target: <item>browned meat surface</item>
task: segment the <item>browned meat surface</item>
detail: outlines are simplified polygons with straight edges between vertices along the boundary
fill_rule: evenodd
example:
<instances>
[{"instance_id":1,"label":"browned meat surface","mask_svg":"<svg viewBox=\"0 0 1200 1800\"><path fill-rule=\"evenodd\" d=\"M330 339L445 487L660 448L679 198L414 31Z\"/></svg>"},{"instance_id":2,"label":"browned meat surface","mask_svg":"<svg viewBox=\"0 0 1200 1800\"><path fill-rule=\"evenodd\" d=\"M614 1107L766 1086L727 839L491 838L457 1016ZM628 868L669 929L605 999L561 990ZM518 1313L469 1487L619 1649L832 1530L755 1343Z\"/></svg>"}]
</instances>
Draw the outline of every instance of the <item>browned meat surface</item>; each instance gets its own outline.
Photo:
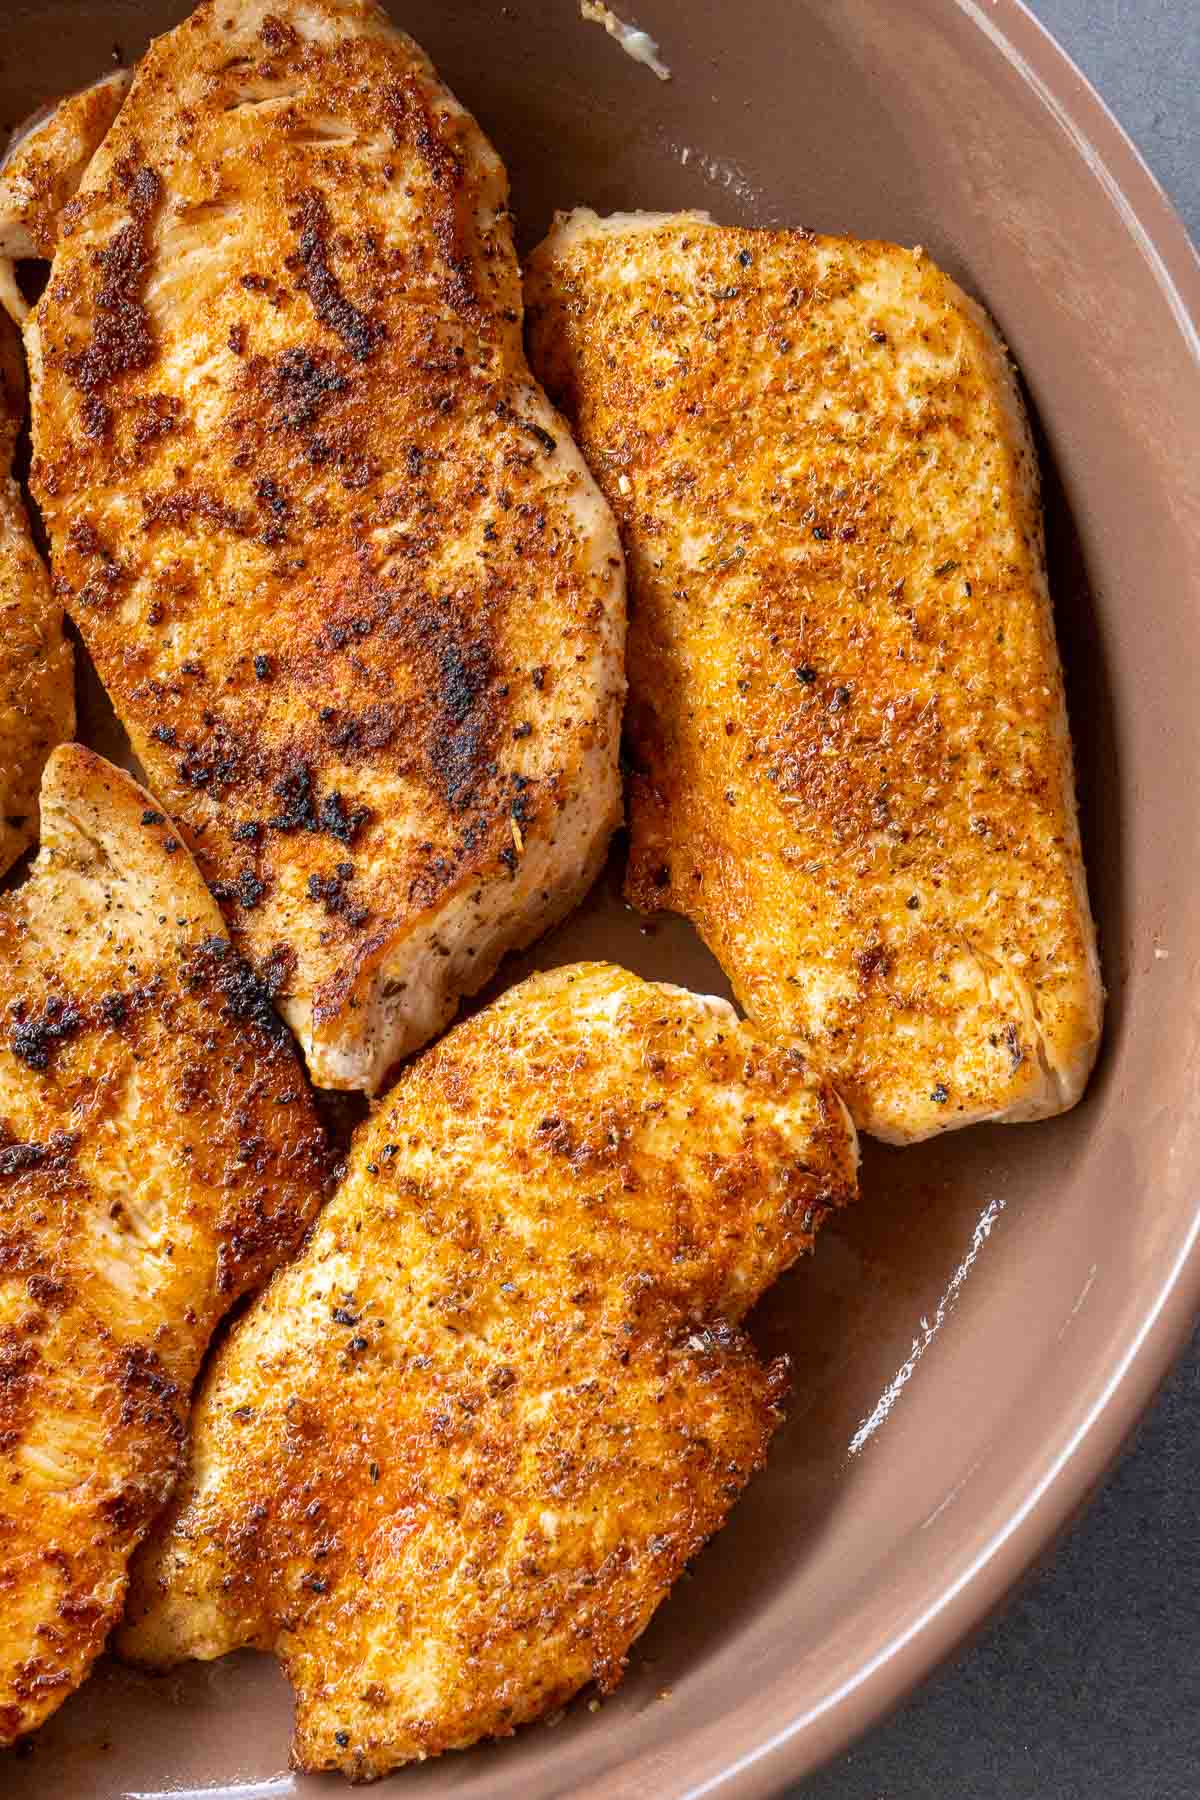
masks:
<instances>
[{"instance_id":1,"label":"browned meat surface","mask_svg":"<svg viewBox=\"0 0 1200 1800\"><path fill-rule=\"evenodd\" d=\"M122 1608L129 1556L170 1491L181 1463L191 1386L213 1326L238 1296L257 1286L296 1245L323 1195L324 1147L297 1060L265 993L222 935L219 912L169 822L135 782L74 744L51 756L42 790L42 848L29 881L0 902L0 1745L34 1728L84 1679Z\"/></svg>"},{"instance_id":2,"label":"browned meat surface","mask_svg":"<svg viewBox=\"0 0 1200 1800\"><path fill-rule=\"evenodd\" d=\"M280 1275L220 1347L197 1403L189 1474L138 1566L120 1650L156 1666L254 1644L279 1656L297 1692L296 1762L362 1778L512 1729L557 1707L591 1679L607 1690L619 1680L631 1643L762 1460L778 1417L783 1370L761 1367L737 1323L776 1274L809 1247L822 1217L854 1194L857 1144L842 1103L786 1050L768 1047L728 1006L592 963L533 977L454 1031L410 1067L356 1139L347 1176L300 1258Z\"/></svg>"},{"instance_id":3,"label":"browned meat surface","mask_svg":"<svg viewBox=\"0 0 1200 1800\"><path fill-rule=\"evenodd\" d=\"M561 220L533 258L527 283L533 365L565 410L622 527L634 599L629 646L632 846L627 891L638 906L686 913L717 956L751 1018L830 1072L864 1130L905 1142L984 1118L1012 1122L1059 1113L1079 1098L1097 1051L1103 1000L1076 820L1071 748L1044 565L1036 461L1012 366L987 316L920 252L848 239L721 228L696 215L635 215L603 221L584 211Z\"/></svg>"},{"instance_id":4,"label":"browned meat surface","mask_svg":"<svg viewBox=\"0 0 1200 1800\"><path fill-rule=\"evenodd\" d=\"M11 323L0 314L0 875L37 839L38 793L46 758L55 745L71 735L75 721L73 657L62 628L62 608L52 594L48 575L32 540L25 504L11 472L18 433L25 413L25 380L18 335Z\"/></svg>"},{"instance_id":5,"label":"browned meat surface","mask_svg":"<svg viewBox=\"0 0 1200 1800\"><path fill-rule=\"evenodd\" d=\"M376 1090L392 1063L438 1030L510 946L528 942L572 906L594 876L621 808L616 754L623 687L624 578L615 526L567 432L527 372L521 345L521 297L503 167L477 126L439 82L423 53L366 0L251 0L237 6L207 4L153 45L64 217L49 286L26 328L34 386L34 489L50 527L56 578L143 765L219 897L235 940L274 988L319 1084Z\"/></svg>"}]
</instances>

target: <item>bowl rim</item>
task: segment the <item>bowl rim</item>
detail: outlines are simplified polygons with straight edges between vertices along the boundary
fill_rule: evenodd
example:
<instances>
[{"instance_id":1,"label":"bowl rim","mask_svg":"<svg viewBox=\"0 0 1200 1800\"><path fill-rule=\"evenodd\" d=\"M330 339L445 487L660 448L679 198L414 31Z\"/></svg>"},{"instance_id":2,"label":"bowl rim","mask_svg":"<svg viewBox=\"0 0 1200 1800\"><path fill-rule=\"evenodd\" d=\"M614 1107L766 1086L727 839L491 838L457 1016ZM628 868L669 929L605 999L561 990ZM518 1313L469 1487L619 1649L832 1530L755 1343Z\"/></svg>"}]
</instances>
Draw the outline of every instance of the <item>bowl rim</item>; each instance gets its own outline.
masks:
<instances>
[{"instance_id":1,"label":"bowl rim","mask_svg":"<svg viewBox=\"0 0 1200 1800\"><path fill-rule=\"evenodd\" d=\"M936 1590L921 1611L832 1693L783 1721L774 1732L680 1794L680 1799L769 1800L843 1751L905 1699L995 1611L1090 1499L1188 1342L1200 1310L1200 1198L1197 1194L1186 1236L1135 1332L1107 1373L1102 1389L1077 1425L1058 1443L1036 1482L1009 1517L978 1544L968 1565ZM956 0L953 5L985 36L1053 114L1100 183L1148 265L1200 374L1200 253L1163 188L1101 94L1023 0Z\"/></svg>"},{"instance_id":2,"label":"bowl rim","mask_svg":"<svg viewBox=\"0 0 1200 1800\"><path fill-rule=\"evenodd\" d=\"M978 1533L956 1573L937 1572L922 1606L835 1689L810 1705L779 1703L769 1727L756 1736L731 1720L726 1750L704 1760L703 1773L677 1787L669 1781L657 1790L674 1800L773 1800L844 1751L897 1707L994 1614L1090 1500L1187 1344L1200 1313L1200 1186L1193 1184L1186 1232L1169 1265L1158 1270L1157 1285L1135 1329L1110 1359L1100 1389L1080 1420L1046 1444L1037 1477L1000 1525ZM1105 192L1107 202L1133 240L1166 304L1200 378L1200 254L1167 194L1094 85L1023 0L953 0L946 8L983 36L1048 110ZM576 1800L596 1800L643 1791L627 1784L649 1765L645 1750L580 1784ZM270 1798L278 1784L269 1779L243 1788L234 1782L213 1792ZM656 1750L671 1749L669 1737Z\"/></svg>"}]
</instances>

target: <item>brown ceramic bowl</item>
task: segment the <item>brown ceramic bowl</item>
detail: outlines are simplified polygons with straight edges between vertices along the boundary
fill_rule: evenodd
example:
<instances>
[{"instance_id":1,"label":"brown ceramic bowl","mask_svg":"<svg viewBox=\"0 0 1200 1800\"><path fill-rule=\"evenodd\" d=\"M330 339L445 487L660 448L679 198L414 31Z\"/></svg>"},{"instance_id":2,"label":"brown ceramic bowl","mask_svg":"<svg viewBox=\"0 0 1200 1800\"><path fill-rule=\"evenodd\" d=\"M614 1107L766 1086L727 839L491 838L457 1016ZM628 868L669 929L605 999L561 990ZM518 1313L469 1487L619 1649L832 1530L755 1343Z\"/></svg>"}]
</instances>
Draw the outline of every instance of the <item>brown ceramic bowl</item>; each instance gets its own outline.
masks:
<instances>
[{"instance_id":1,"label":"brown ceramic bowl","mask_svg":"<svg viewBox=\"0 0 1200 1800\"><path fill-rule=\"evenodd\" d=\"M1052 576L1080 770L1087 856L1110 996L1105 1053L1084 1103L1054 1123L972 1131L902 1152L867 1146L861 1206L760 1309L761 1342L794 1355L797 1398L770 1465L637 1648L625 1687L596 1713L579 1704L560 1724L393 1778L386 1793L516 1796L766 1796L826 1758L905 1693L993 1607L1096 1483L1184 1340L1200 1299L1196 1171L1200 1158L1200 1013L1192 991L1200 945L1200 714L1195 675L1200 627L1200 270L1164 198L1093 92L1015 0L626 0L675 73L663 84L579 16L574 0L409 0L402 16L507 157L525 243L540 236L555 206L705 207L727 221L804 224L922 244L995 314L1023 370L1042 435ZM0 1767L13 1792L63 1800L197 1788L248 1797L329 1794L337 1784L286 1776L290 1699L273 1662L246 1656L155 1682L106 1666L41 1734L28 1764ZM0 23L0 111L10 122L182 15L183 7L150 0L7 0ZM721 986L715 967L682 927L644 935L608 889L538 953L542 962L595 953L707 989Z\"/></svg>"}]
</instances>

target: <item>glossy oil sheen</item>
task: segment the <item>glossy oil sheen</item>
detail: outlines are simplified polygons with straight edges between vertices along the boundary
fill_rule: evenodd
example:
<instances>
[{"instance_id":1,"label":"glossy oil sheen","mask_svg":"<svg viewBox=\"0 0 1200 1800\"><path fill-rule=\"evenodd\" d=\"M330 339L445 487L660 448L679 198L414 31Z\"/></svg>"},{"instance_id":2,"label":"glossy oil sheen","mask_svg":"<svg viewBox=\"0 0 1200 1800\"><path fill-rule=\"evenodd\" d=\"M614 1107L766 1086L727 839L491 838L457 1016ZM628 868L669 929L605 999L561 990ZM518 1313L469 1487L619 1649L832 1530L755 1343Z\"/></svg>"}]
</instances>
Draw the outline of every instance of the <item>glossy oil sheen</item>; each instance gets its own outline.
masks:
<instances>
[{"instance_id":1,"label":"glossy oil sheen","mask_svg":"<svg viewBox=\"0 0 1200 1800\"><path fill-rule=\"evenodd\" d=\"M1087 1099L1072 1115L1047 1125L980 1129L904 1151L867 1146L861 1205L759 1309L760 1344L793 1355L796 1400L767 1469L636 1648L625 1688L595 1714L579 1703L557 1726L391 1778L380 1794L664 1800L687 1794L768 1795L830 1754L903 1693L1000 1599L1097 1481L1188 1331L1200 1293L1196 1184L1200 1145L1199 709L1195 681L1200 585L1200 383L1194 325L1200 276L1164 198L1088 88L1015 0L745 0L641 0L620 10L656 37L674 78L660 83L565 0L415 0L396 16L424 44L508 161L524 244L536 242L556 207L706 207L720 220L815 227L922 244L991 309L1015 351L1042 436L1051 572L1079 766L1087 859L1110 998L1105 1049ZM243 1656L153 1681L107 1665L43 1732L28 1762L0 1757L0 1785L31 1800L95 1800L198 1789L265 1800L334 1794L338 1783L286 1775L290 1698L272 1661ZM186 9L156 4L10 0L0 19L0 113L7 123L108 65L114 42L130 55ZM607 886L528 963L605 955L654 976L720 991L717 968L681 924L642 929Z\"/></svg>"}]
</instances>

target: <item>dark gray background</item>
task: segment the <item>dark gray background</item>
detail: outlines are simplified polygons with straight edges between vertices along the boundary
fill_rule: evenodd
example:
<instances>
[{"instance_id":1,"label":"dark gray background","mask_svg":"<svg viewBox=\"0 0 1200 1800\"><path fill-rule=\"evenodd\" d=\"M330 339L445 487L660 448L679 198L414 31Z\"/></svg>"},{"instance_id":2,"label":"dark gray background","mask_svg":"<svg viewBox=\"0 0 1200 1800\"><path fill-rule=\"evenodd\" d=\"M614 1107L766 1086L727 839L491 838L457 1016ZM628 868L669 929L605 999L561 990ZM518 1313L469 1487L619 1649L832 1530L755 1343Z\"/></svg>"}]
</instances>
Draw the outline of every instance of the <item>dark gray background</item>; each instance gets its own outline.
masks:
<instances>
[{"instance_id":1,"label":"dark gray background","mask_svg":"<svg viewBox=\"0 0 1200 1800\"><path fill-rule=\"evenodd\" d=\"M1111 1479L1079 1525L973 1646L853 1750L793 1791L792 1800L1200 1800L1200 1330ZM1071 54L1125 126L1200 243L1200 0L1030 0L1032 9Z\"/></svg>"}]
</instances>

